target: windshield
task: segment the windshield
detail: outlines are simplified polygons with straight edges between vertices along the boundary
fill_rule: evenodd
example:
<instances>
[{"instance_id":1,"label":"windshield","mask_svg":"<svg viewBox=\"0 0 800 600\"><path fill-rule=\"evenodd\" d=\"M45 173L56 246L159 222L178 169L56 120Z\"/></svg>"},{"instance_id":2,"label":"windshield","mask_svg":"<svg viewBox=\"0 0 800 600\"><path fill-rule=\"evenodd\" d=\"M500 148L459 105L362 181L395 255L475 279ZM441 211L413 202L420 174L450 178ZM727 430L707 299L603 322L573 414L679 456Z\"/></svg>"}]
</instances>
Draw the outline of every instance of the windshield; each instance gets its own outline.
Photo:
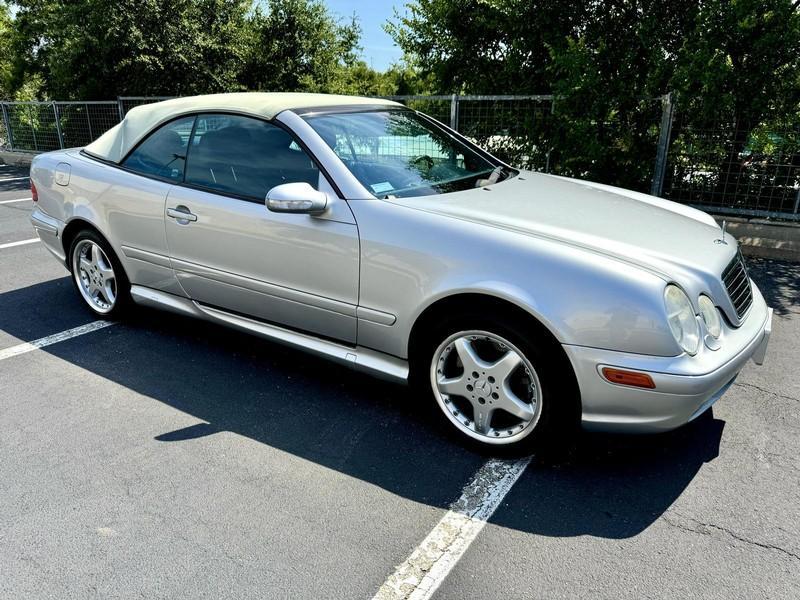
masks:
<instances>
[{"instance_id":1,"label":"windshield","mask_svg":"<svg viewBox=\"0 0 800 600\"><path fill-rule=\"evenodd\" d=\"M307 115L304 120L323 138L361 183L378 198L421 196L444 193L488 185L510 176L510 171L449 134L445 129L409 110L391 110Z\"/></svg>"}]
</instances>

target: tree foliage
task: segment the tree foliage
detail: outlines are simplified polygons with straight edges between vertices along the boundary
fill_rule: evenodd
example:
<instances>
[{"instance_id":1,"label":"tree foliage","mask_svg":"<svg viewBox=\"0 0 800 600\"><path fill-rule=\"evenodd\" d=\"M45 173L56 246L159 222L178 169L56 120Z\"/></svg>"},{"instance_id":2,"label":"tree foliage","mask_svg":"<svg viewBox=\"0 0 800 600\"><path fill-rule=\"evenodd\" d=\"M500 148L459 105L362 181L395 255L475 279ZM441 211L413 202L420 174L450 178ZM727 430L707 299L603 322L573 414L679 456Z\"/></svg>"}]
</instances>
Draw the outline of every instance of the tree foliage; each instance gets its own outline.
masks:
<instances>
[{"instance_id":1,"label":"tree foliage","mask_svg":"<svg viewBox=\"0 0 800 600\"><path fill-rule=\"evenodd\" d=\"M393 94L396 76L375 72L359 59L360 28L355 18L341 22L329 12L322 0L268 0L256 3L247 0L18 0L16 17L11 22L4 4L0 4L0 31L8 26L11 35L0 35L0 51L7 42L9 50L0 54L0 94L7 79L10 92L29 90L38 83L37 95L63 99L106 99L121 95L180 95L241 90L319 91Z\"/></svg>"},{"instance_id":2,"label":"tree foliage","mask_svg":"<svg viewBox=\"0 0 800 600\"><path fill-rule=\"evenodd\" d=\"M16 34L17 86L27 75L40 74L50 97L93 99L106 98L127 94L170 95L229 89L236 81L237 66L242 56L241 33L249 3L239 0L87 0L72 2L53 0L19 0L15 23Z\"/></svg>"},{"instance_id":3,"label":"tree foliage","mask_svg":"<svg viewBox=\"0 0 800 600\"><path fill-rule=\"evenodd\" d=\"M5 2L0 1L0 100L11 98L11 92L12 50L11 46L12 32L12 22L9 9Z\"/></svg>"},{"instance_id":4,"label":"tree foliage","mask_svg":"<svg viewBox=\"0 0 800 600\"><path fill-rule=\"evenodd\" d=\"M342 79L345 71L355 65L358 57L360 28L355 18L343 24L334 20L321 0L271 0L264 8L258 6L247 21L248 41L245 62L241 80L246 88L257 90L282 90L324 91L335 89Z\"/></svg>"},{"instance_id":5,"label":"tree foliage","mask_svg":"<svg viewBox=\"0 0 800 600\"><path fill-rule=\"evenodd\" d=\"M442 93L507 94L541 93L552 86L547 70L552 61L551 50L564 47L567 37L583 23L587 1L582 0L566 3L538 0L417 0L406 4L403 16L399 12L386 26L387 31L424 74L432 76Z\"/></svg>"},{"instance_id":6,"label":"tree foliage","mask_svg":"<svg viewBox=\"0 0 800 600\"><path fill-rule=\"evenodd\" d=\"M650 100L672 90L682 115L674 133L703 122L732 127L737 132L725 163L735 165L758 123L791 115L797 123L800 100L800 17L796 0L579 0L567 4L532 0L415 0L386 27L397 43L431 80L436 91L485 94L550 93L557 95L550 143L556 149L551 166L562 172L644 189L650 178L660 115L660 102Z\"/></svg>"}]
</instances>

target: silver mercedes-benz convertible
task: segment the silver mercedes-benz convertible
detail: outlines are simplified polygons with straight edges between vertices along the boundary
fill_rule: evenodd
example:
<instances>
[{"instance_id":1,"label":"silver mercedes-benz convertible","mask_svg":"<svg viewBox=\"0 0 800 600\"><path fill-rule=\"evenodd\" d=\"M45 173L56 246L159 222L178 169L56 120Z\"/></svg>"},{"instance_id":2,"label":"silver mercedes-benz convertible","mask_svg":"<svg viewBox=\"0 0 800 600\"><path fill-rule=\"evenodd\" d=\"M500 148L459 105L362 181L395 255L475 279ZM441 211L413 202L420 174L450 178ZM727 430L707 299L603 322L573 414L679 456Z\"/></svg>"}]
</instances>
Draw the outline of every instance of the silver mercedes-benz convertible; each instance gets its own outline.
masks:
<instances>
[{"instance_id":1,"label":"silver mercedes-benz convertible","mask_svg":"<svg viewBox=\"0 0 800 600\"><path fill-rule=\"evenodd\" d=\"M629 432L655 432L676 428L699 416L726 391L748 359L763 363L773 314L749 276L735 239L703 212L641 193L512 168L439 122L394 102L368 98L309 94L241 93L175 99L131 109L123 121L86 147L38 155L32 164L33 225L47 248L66 266L84 303L101 318L116 318L135 302L213 321L303 349L385 378L411 383L428 396L446 425L473 444L522 450L557 440L576 427Z\"/></svg>"}]
</instances>

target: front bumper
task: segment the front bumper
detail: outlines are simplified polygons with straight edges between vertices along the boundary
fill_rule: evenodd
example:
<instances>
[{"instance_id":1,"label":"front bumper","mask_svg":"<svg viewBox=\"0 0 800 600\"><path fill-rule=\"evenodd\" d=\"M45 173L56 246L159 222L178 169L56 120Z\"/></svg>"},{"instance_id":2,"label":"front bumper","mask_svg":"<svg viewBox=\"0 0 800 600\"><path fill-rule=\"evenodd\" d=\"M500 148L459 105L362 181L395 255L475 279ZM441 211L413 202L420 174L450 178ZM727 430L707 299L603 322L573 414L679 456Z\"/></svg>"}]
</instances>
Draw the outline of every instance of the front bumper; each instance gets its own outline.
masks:
<instances>
[{"instance_id":1,"label":"front bumper","mask_svg":"<svg viewBox=\"0 0 800 600\"><path fill-rule=\"evenodd\" d=\"M665 431L679 427L700 415L726 392L748 360L753 359L758 365L763 363L771 331L772 309L768 308L758 288L752 283L754 299L749 313L740 328L726 330L720 339L721 347L714 352L704 345L695 356L662 357L632 354L579 346L563 345L572 364L580 387L582 402L582 420L584 428L594 430L640 433ZM652 390L612 384L601 376L600 369L607 366L646 373L652 377L656 387Z\"/></svg>"}]
</instances>

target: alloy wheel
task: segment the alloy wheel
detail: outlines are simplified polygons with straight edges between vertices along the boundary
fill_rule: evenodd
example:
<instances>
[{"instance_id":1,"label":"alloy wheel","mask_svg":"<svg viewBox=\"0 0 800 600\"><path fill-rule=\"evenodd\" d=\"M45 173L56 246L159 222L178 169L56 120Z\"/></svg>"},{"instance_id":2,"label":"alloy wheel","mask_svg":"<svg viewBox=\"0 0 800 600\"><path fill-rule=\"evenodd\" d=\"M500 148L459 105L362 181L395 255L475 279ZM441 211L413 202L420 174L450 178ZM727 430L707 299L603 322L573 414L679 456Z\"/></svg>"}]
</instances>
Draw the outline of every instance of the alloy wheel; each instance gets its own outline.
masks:
<instances>
[{"instance_id":1,"label":"alloy wheel","mask_svg":"<svg viewBox=\"0 0 800 600\"><path fill-rule=\"evenodd\" d=\"M106 314L112 311L117 299L117 282L112 263L101 247L92 240L83 239L74 247L72 259L73 274L79 290L84 299L92 309L101 314Z\"/></svg>"},{"instance_id":2,"label":"alloy wheel","mask_svg":"<svg viewBox=\"0 0 800 600\"><path fill-rule=\"evenodd\" d=\"M484 331L463 331L449 336L434 352L430 373L432 387L438 404L450 421L463 433L484 443L497 444L511 444L529 435L535 428L540 418L542 407L541 385L535 369L522 352L506 339L496 334Z\"/></svg>"}]
</instances>

